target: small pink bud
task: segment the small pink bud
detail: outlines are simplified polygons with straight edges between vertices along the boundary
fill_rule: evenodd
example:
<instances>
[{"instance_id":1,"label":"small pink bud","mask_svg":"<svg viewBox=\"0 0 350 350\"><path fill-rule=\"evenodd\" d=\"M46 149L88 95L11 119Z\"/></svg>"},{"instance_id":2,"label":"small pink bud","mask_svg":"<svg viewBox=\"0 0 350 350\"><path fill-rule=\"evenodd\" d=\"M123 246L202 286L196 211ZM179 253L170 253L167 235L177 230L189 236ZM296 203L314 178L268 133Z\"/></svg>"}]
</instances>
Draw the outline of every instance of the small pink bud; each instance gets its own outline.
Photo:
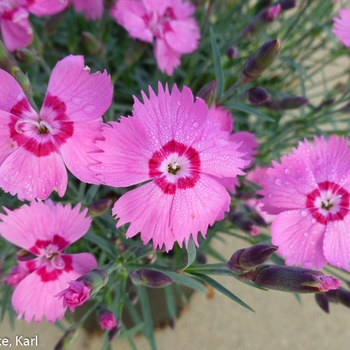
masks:
<instances>
[{"instance_id":1,"label":"small pink bud","mask_svg":"<svg viewBox=\"0 0 350 350\"><path fill-rule=\"evenodd\" d=\"M99 313L99 323L102 330L110 330L114 328L117 324L117 322L113 313L109 310L106 310L105 308L105 310Z\"/></svg>"}]
</instances>

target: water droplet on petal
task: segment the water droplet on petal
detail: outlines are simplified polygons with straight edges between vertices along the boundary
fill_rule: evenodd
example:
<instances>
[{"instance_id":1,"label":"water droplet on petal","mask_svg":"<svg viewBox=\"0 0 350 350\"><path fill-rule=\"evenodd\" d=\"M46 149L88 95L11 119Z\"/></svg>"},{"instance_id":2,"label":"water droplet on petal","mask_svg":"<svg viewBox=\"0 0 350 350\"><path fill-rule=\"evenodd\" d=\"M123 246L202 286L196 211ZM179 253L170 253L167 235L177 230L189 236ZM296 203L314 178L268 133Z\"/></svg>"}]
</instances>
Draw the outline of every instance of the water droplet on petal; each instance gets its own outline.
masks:
<instances>
[{"instance_id":1,"label":"water droplet on petal","mask_svg":"<svg viewBox=\"0 0 350 350\"><path fill-rule=\"evenodd\" d=\"M88 105L84 107L84 112L87 113L93 113L95 110L96 109L95 106L91 105Z\"/></svg>"},{"instance_id":2,"label":"water droplet on petal","mask_svg":"<svg viewBox=\"0 0 350 350\"><path fill-rule=\"evenodd\" d=\"M82 100L81 98L77 97L73 97L72 100L73 103L77 105L81 104Z\"/></svg>"},{"instance_id":3,"label":"water droplet on petal","mask_svg":"<svg viewBox=\"0 0 350 350\"><path fill-rule=\"evenodd\" d=\"M309 214L308 213L306 210L302 210L301 212L301 216L304 217L305 217Z\"/></svg>"},{"instance_id":4,"label":"water droplet on petal","mask_svg":"<svg viewBox=\"0 0 350 350\"><path fill-rule=\"evenodd\" d=\"M199 123L197 122L195 122L191 125L195 128L197 128L199 125Z\"/></svg>"},{"instance_id":5,"label":"water droplet on petal","mask_svg":"<svg viewBox=\"0 0 350 350\"><path fill-rule=\"evenodd\" d=\"M282 182L281 179L276 179L275 182L276 185L279 186L283 183Z\"/></svg>"},{"instance_id":6,"label":"water droplet on petal","mask_svg":"<svg viewBox=\"0 0 350 350\"><path fill-rule=\"evenodd\" d=\"M290 174L291 172L289 168L287 168L284 170L285 174Z\"/></svg>"}]
</instances>

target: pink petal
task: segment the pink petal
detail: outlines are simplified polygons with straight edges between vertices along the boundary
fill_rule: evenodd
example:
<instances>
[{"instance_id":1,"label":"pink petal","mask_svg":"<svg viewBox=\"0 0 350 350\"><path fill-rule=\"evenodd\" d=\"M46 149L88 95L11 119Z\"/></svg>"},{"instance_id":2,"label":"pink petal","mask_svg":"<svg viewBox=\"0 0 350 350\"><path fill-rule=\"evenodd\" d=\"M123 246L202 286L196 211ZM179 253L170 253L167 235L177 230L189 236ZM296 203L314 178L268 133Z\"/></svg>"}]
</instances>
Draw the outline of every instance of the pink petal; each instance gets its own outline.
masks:
<instances>
[{"instance_id":1,"label":"pink petal","mask_svg":"<svg viewBox=\"0 0 350 350\"><path fill-rule=\"evenodd\" d=\"M174 243L178 242L181 247L184 240L186 245L191 235L197 244L197 235L199 230L204 237L207 231L208 225L212 225L218 217L222 217L223 212L228 210L229 206L230 198L227 192L219 183L207 176L202 176L194 188L182 190L177 188L175 196L165 194L161 189L152 182L128 192L121 197L116 203L112 212L119 220L116 227L119 227L127 222L131 222L126 234L127 239L141 232L141 239L145 245L152 239L154 248L164 246L167 251L173 248Z\"/></svg>"},{"instance_id":2,"label":"pink petal","mask_svg":"<svg viewBox=\"0 0 350 350\"><path fill-rule=\"evenodd\" d=\"M93 171L89 170L89 165L96 163L95 159L91 157L90 153L100 151L100 150L93 141L101 138L102 123L98 121L88 121L86 122L76 122L74 125L74 133L72 137L67 139L65 143L60 148L60 152L64 161L64 162L73 175L83 182L96 184L101 183L95 179Z\"/></svg>"},{"instance_id":3,"label":"pink petal","mask_svg":"<svg viewBox=\"0 0 350 350\"><path fill-rule=\"evenodd\" d=\"M181 61L180 60L181 54L172 50L172 49L165 40L158 38L157 39L154 48L154 54L156 58L159 69L163 72L166 72L170 77L173 73L175 67L176 68L180 65Z\"/></svg>"},{"instance_id":4,"label":"pink petal","mask_svg":"<svg viewBox=\"0 0 350 350\"><path fill-rule=\"evenodd\" d=\"M10 154L18 149L18 144L11 139L10 136L11 135L9 126L8 126L11 120L11 115L8 113L4 112L0 110L0 165ZM5 104L10 103L12 102L10 102L4 101ZM0 80L1 78L1 70L0 72Z\"/></svg>"},{"instance_id":5,"label":"pink petal","mask_svg":"<svg viewBox=\"0 0 350 350\"><path fill-rule=\"evenodd\" d=\"M93 154L91 155L102 164L92 165L88 168L98 174L97 179L102 183L117 187L124 187L143 182L150 179L148 162L152 155L156 151L157 143L151 138L147 138L147 134L141 121L132 117L128 118L122 117L119 123L113 122L109 123L112 127L104 127L102 135L105 141L97 141L96 144L103 152Z\"/></svg>"},{"instance_id":6,"label":"pink petal","mask_svg":"<svg viewBox=\"0 0 350 350\"><path fill-rule=\"evenodd\" d=\"M102 121L101 117L106 112L110 105L112 100L113 88L111 84L110 77L105 70L105 73L98 72L91 75L89 69L84 64L84 60L83 56L75 56L71 55L58 62L53 70L48 84L47 95L56 96L66 104L66 113L70 121L85 121L97 119Z\"/></svg>"},{"instance_id":7,"label":"pink petal","mask_svg":"<svg viewBox=\"0 0 350 350\"><path fill-rule=\"evenodd\" d=\"M214 104L209 110L209 118L211 118L213 122L219 123L220 125L220 129L221 131L225 131L231 133L233 128L233 123L234 123L232 115L228 110Z\"/></svg>"},{"instance_id":8,"label":"pink petal","mask_svg":"<svg viewBox=\"0 0 350 350\"><path fill-rule=\"evenodd\" d=\"M197 49L199 44L198 41L200 37L199 29L195 19L189 18L185 20L173 20L168 22L172 30L165 31L164 35L164 39L171 49L175 52L182 54L186 54L191 53Z\"/></svg>"},{"instance_id":9,"label":"pink petal","mask_svg":"<svg viewBox=\"0 0 350 350\"><path fill-rule=\"evenodd\" d=\"M350 9L340 9L339 12L340 19L338 18L333 18L334 22L333 32L337 37L346 47L350 47Z\"/></svg>"},{"instance_id":10,"label":"pink petal","mask_svg":"<svg viewBox=\"0 0 350 350\"><path fill-rule=\"evenodd\" d=\"M20 200L32 200L36 198L45 199L50 195L53 190L56 190L61 198L64 194L67 186L68 178L66 169L61 156L58 152L53 152L49 155L44 157L37 157L22 147L9 155L0 166L0 185L5 192L9 192L13 195L17 195Z\"/></svg>"},{"instance_id":11,"label":"pink petal","mask_svg":"<svg viewBox=\"0 0 350 350\"><path fill-rule=\"evenodd\" d=\"M176 19L183 19L188 17L192 15L195 11L195 6L192 5L190 1L175 0L171 0L171 7Z\"/></svg>"},{"instance_id":12,"label":"pink petal","mask_svg":"<svg viewBox=\"0 0 350 350\"><path fill-rule=\"evenodd\" d=\"M4 222L3 229L3 236L10 241L15 244L25 248L28 250L37 244L37 240L50 241L57 241L57 236L64 238L58 242L60 250L64 249L69 245L82 237L89 229L91 222L91 218L87 216L87 208L80 212L81 207L80 203L73 208L68 203L65 207L60 203L55 204L49 199L44 202L31 202L30 207L24 206L19 209L12 212L6 210L8 216L0 216ZM23 222L21 225L13 221L19 219ZM8 232L12 232L10 237Z\"/></svg>"},{"instance_id":13,"label":"pink petal","mask_svg":"<svg viewBox=\"0 0 350 350\"><path fill-rule=\"evenodd\" d=\"M329 263L334 266L350 271L349 265L350 261L350 236L349 232L350 222L350 216L348 215L341 221L332 221L327 223L327 226L323 246L323 251L326 258Z\"/></svg>"},{"instance_id":14,"label":"pink petal","mask_svg":"<svg viewBox=\"0 0 350 350\"><path fill-rule=\"evenodd\" d=\"M197 235L199 231L205 239L208 225L212 226L218 218L222 218L225 211L229 210L230 197L224 187L216 181L210 177L203 175L193 188L188 188L184 190L177 190L174 197L173 205L171 209L170 225L178 243L181 247L183 239L187 245L191 235L198 246Z\"/></svg>"},{"instance_id":15,"label":"pink petal","mask_svg":"<svg viewBox=\"0 0 350 350\"><path fill-rule=\"evenodd\" d=\"M350 167L350 150L348 146L348 140L343 137L339 138L333 135L329 137L328 142L322 137L319 139L315 137L314 140L314 146L310 145L306 140L303 144L300 141L298 149L293 152L297 157L305 162L312 173L315 180L318 183L325 181L334 182L341 186L343 186L348 190L350 190L350 183L346 187L344 182L348 182Z\"/></svg>"},{"instance_id":16,"label":"pink petal","mask_svg":"<svg viewBox=\"0 0 350 350\"><path fill-rule=\"evenodd\" d=\"M44 202L51 210L55 219L51 221L51 229L47 230L48 238L52 238L56 234L62 237L70 244L81 238L81 237L85 235L89 228L91 223L91 218L86 216L87 214L87 208L80 212L81 206L79 202L73 209L70 204L64 206L59 203L55 205L49 200Z\"/></svg>"},{"instance_id":17,"label":"pink petal","mask_svg":"<svg viewBox=\"0 0 350 350\"><path fill-rule=\"evenodd\" d=\"M271 228L272 244L279 246L279 254L286 257L285 263L288 265L300 265L305 268L312 268L321 269L327 262L325 257L323 254L323 240L326 228L325 226L315 221L312 215L306 210L293 210L280 213L273 222Z\"/></svg>"},{"instance_id":18,"label":"pink petal","mask_svg":"<svg viewBox=\"0 0 350 350\"><path fill-rule=\"evenodd\" d=\"M239 148L238 146L238 151L243 153L244 154L245 154L242 158L250 161L254 159L254 155L258 153L256 149L259 145L255 136L255 135L249 132L245 131L240 131L230 135L230 141L240 144Z\"/></svg>"},{"instance_id":19,"label":"pink petal","mask_svg":"<svg viewBox=\"0 0 350 350\"><path fill-rule=\"evenodd\" d=\"M1 18L1 31L3 40L6 47L9 51L13 51L21 47L26 47L32 42L33 38L33 32L28 19L29 15L27 11L21 8L13 9L13 16L11 20Z\"/></svg>"},{"instance_id":20,"label":"pink petal","mask_svg":"<svg viewBox=\"0 0 350 350\"><path fill-rule=\"evenodd\" d=\"M97 20L97 19L101 19L103 14L104 9L103 0L73 0L74 10L77 12L84 11L84 12L86 19Z\"/></svg>"},{"instance_id":21,"label":"pink petal","mask_svg":"<svg viewBox=\"0 0 350 350\"><path fill-rule=\"evenodd\" d=\"M28 1L28 3L27 8L29 12L34 14L39 17L52 15L62 11L68 6L69 2L69 0L37 0L33 1Z\"/></svg>"},{"instance_id":22,"label":"pink petal","mask_svg":"<svg viewBox=\"0 0 350 350\"><path fill-rule=\"evenodd\" d=\"M163 15L165 11L168 7L171 7L171 1L167 0L142 0L142 2L144 5L148 13L152 13L154 12L158 14L158 16L163 16Z\"/></svg>"},{"instance_id":23,"label":"pink petal","mask_svg":"<svg viewBox=\"0 0 350 350\"><path fill-rule=\"evenodd\" d=\"M131 238L141 231L141 240L146 245L152 238L154 248L160 247L164 244L167 251L172 249L173 245L176 240L174 234L169 226L171 208L173 200L173 196L164 194L162 190L152 182L125 193L116 203L112 212L118 219L117 228L130 221L129 227L126 233L126 237Z\"/></svg>"},{"instance_id":24,"label":"pink petal","mask_svg":"<svg viewBox=\"0 0 350 350\"><path fill-rule=\"evenodd\" d=\"M26 99L25 95L22 89L15 79L8 73L0 68L0 81L2 82L0 85L0 110L10 112L11 108L15 106L17 103L23 99L27 100ZM1 116L0 119L2 121L4 117ZM9 117L6 117L6 121L7 119Z\"/></svg>"},{"instance_id":25,"label":"pink petal","mask_svg":"<svg viewBox=\"0 0 350 350\"><path fill-rule=\"evenodd\" d=\"M288 155L281 158L281 164L272 161L273 169L268 169L265 177L261 179L261 184L264 189L258 192L264 196L266 196L260 200L264 205L262 209L270 214L277 214L286 210L299 209L305 208L306 196L317 187L313 172L309 168L309 164L305 157L301 156Z\"/></svg>"}]
</instances>

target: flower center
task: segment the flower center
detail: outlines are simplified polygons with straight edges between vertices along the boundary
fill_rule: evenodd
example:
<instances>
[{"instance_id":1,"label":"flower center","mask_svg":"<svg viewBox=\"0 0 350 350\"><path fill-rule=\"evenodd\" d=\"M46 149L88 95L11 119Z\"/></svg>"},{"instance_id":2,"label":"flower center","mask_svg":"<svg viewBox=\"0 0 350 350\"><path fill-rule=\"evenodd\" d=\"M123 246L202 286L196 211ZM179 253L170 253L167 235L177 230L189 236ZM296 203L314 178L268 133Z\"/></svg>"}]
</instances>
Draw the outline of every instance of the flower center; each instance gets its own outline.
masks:
<instances>
[{"instance_id":1,"label":"flower center","mask_svg":"<svg viewBox=\"0 0 350 350\"><path fill-rule=\"evenodd\" d=\"M350 199L349 192L337 184L329 181L325 181L318 184L318 187L307 195L306 206L310 211L314 218L320 223L325 225L327 222L334 221L338 221L343 220L345 216L349 213L350 203Z\"/></svg>"},{"instance_id":2,"label":"flower center","mask_svg":"<svg viewBox=\"0 0 350 350\"><path fill-rule=\"evenodd\" d=\"M150 178L155 178L155 184L159 186L165 194L174 194L177 187L178 189L193 188L200 177L200 158L198 152L193 148L185 145L174 140L173 140L162 146L160 150L155 152L154 153L149 161L149 174Z\"/></svg>"}]
</instances>

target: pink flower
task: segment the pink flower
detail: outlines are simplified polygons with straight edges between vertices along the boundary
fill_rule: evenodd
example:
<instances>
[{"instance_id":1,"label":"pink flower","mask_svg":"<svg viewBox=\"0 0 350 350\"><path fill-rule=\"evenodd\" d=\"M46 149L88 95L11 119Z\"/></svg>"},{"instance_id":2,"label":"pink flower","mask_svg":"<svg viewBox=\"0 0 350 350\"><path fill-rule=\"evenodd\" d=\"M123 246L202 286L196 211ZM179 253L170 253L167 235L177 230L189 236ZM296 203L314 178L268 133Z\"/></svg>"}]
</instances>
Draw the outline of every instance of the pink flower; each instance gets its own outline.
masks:
<instances>
[{"instance_id":1,"label":"pink flower","mask_svg":"<svg viewBox=\"0 0 350 350\"><path fill-rule=\"evenodd\" d=\"M273 168L267 171L267 177L262 179L263 190L260 192L265 196L262 200L264 208L268 213L278 215L271 226L272 244L279 246L279 253L286 258L286 265L300 264L304 267L321 269L327 262L332 265L349 270L350 252L350 242L349 235L350 217L349 213L350 203L350 150L347 139L343 137L339 140L336 136L331 136L327 142L323 137L314 139L314 146L310 145L308 141L300 142L298 149L293 149L293 154L281 157L281 165L273 161Z\"/></svg>"},{"instance_id":2,"label":"pink flower","mask_svg":"<svg viewBox=\"0 0 350 350\"><path fill-rule=\"evenodd\" d=\"M13 293L12 302L15 310L18 314L18 318L23 317L29 323L34 316L35 322L40 322L44 315L50 323L62 318L66 309L63 305L54 295L61 291L68 282L77 278L97 266L96 260L90 253L64 254L63 250L84 235L90 227L91 218L85 217L87 209L79 213L80 205L73 208L69 205L53 204L49 199L45 202L33 202L13 211L4 208L7 215L0 213L0 234L10 242L27 250L36 256L34 259L21 262L30 273L18 285Z\"/></svg>"},{"instance_id":3,"label":"pink flower","mask_svg":"<svg viewBox=\"0 0 350 350\"><path fill-rule=\"evenodd\" d=\"M238 149L244 155L242 158L248 161L246 167L250 166L252 161L254 160L254 155L258 152L254 149L259 146L255 137L252 133L245 131L238 132L231 134L232 131L234 123L233 116L228 110L214 104L209 110L209 118L213 121L220 124L220 130L230 133L230 140L235 143L240 145ZM218 181L232 193L235 193L235 186L239 186L239 182L237 177L232 178L228 177L218 179Z\"/></svg>"},{"instance_id":4,"label":"pink flower","mask_svg":"<svg viewBox=\"0 0 350 350\"><path fill-rule=\"evenodd\" d=\"M102 115L108 108L111 102L113 89L108 74L100 72L90 75L90 69L84 66L83 56L69 56L58 62L51 75L43 105L39 113L31 107L23 91L14 78L4 71L0 69L0 93L2 97L0 103L0 185L5 192L9 192L13 195L17 194L20 200L46 199L54 189L62 197L66 191L68 177L65 165L77 177L82 181L90 183L97 182L87 168L92 161L89 152L97 150L93 140L100 137L100 131L102 124Z\"/></svg>"},{"instance_id":5,"label":"pink flower","mask_svg":"<svg viewBox=\"0 0 350 350\"><path fill-rule=\"evenodd\" d=\"M51 15L61 11L67 6L68 0L1 0L0 5L0 22L1 32L5 46L9 51L13 51L18 48L27 46L33 41L33 32L28 19L30 12L38 16L42 16Z\"/></svg>"},{"instance_id":6,"label":"pink flower","mask_svg":"<svg viewBox=\"0 0 350 350\"><path fill-rule=\"evenodd\" d=\"M74 9L77 13L83 11L85 15L85 18L89 20L94 20L101 19L103 14L104 8L103 0L71 0L73 3Z\"/></svg>"},{"instance_id":7,"label":"pink flower","mask_svg":"<svg viewBox=\"0 0 350 350\"><path fill-rule=\"evenodd\" d=\"M344 46L349 47L350 47L350 8L346 8L344 9L340 9L339 12L339 17L341 18L333 18L334 22L332 33L342 42Z\"/></svg>"},{"instance_id":8,"label":"pink flower","mask_svg":"<svg viewBox=\"0 0 350 350\"><path fill-rule=\"evenodd\" d=\"M102 164L90 166L94 172L99 173L98 178L102 183L117 187L130 186L147 181L149 182L124 194L115 204L112 212L118 219L117 228L130 221L126 236L130 238L141 232L141 240L146 244L152 239L154 248L165 245L166 251L171 250L175 241L182 245L184 239L187 245L191 235L196 243L199 230L204 238L209 224L213 225L217 217L229 209L230 197L224 187L214 178L233 177L244 174L241 170L248 163L237 149L239 145L230 141L228 133L220 131L220 126L209 118L208 109L204 101L198 97L195 101L191 89L184 87L181 93L175 85L171 93L159 84L157 97L150 87L150 99L142 92L144 104L135 98L132 117L121 117L120 122L111 122L109 126L104 128L102 134L105 141L97 141L97 145L104 151L93 155Z\"/></svg>"},{"instance_id":9,"label":"pink flower","mask_svg":"<svg viewBox=\"0 0 350 350\"><path fill-rule=\"evenodd\" d=\"M71 311L74 312L75 308L80 305L82 305L85 301L89 299L91 290L91 288L85 285L83 282L74 280L67 283L71 286L70 287L66 289L55 295L55 297L62 298L63 300L63 305L65 309L68 306Z\"/></svg>"},{"instance_id":10,"label":"pink flower","mask_svg":"<svg viewBox=\"0 0 350 350\"><path fill-rule=\"evenodd\" d=\"M29 273L29 271L28 270L21 267L21 266L18 265L13 267L8 275L3 279L8 285L12 287L16 287Z\"/></svg>"},{"instance_id":11,"label":"pink flower","mask_svg":"<svg viewBox=\"0 0 350 350\"><path fill-rule=\"evenodd\" d=\"M104 310L99 316L99 323L102 330L110 330L116 327L117 323L114 315L111 311L107 310Z\"/></svg>"},{"instance_id":12,"label":"pink flower","mask_svg":"<svg viewBox=\"0 0 350 350\"><path fill-rule=\"evenodd\" d=\"M182 2L182 0L158 0L154 1L150 0L118 0L112 8L110 14L115 20L128 31L131 37L137 39L151 43L155 37L154 53L159 68L162 72L166 72L169 76L173 74L173 70L180 65L180 61L181 55L193 52L197 49L200 35L197 23L194 19L190 17L196 9L188 2Z\"/></svg>"}]
</instances>

